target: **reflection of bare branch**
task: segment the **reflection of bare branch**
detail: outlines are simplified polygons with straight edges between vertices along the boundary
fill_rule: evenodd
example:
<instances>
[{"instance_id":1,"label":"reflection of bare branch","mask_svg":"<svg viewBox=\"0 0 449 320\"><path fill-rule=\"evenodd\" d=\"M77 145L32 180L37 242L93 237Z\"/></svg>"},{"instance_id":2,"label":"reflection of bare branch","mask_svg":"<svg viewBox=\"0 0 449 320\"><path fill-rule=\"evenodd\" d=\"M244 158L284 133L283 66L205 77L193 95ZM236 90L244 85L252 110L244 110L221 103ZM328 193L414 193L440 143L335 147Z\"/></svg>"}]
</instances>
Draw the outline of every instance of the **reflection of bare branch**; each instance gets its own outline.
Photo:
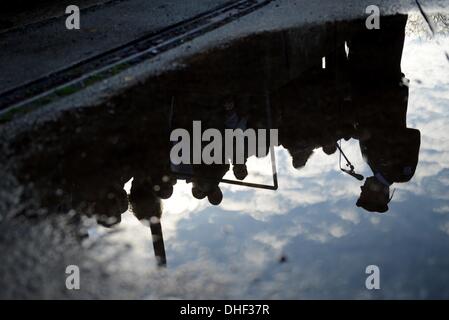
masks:
<instances>
[{"instance_id":1,"label":"reflection of bare branch","mask_svg":"<svg viewBox=\"0 0 449 320\"><path fill-rule=\"evenodd\" d=\"M414 36L420 38L426 38L426 39L431 37L431 33L430 29L425 20L420 14L410 14L408 20L406 30L406 34L409 36ZM449 35L449 14L437 13L426 14L434 30L435 35Z\"/></svg>"},{"instance_id":2,"label":"reflection of bare branch","mask_svg":"<svg viewBox=\"0 0 449 320\"><path fill-rule=\"evenodd\" d=\"M433 15L433 18L435 25L440 26L443 31L448 32L449 30L449 15L444 15L440 13Z\"/></svg>"}]
</instances>

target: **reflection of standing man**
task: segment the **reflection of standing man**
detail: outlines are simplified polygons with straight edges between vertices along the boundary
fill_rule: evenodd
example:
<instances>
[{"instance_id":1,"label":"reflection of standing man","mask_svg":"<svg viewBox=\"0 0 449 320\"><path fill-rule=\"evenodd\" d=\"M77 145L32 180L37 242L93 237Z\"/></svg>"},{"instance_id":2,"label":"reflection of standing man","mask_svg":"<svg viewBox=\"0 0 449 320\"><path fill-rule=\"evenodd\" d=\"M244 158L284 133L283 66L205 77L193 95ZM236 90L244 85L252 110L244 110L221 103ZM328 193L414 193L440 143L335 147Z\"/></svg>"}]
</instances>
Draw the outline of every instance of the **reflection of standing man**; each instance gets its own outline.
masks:
<instances>
[{"instance_id":1,"label":"reflection of standing man","mask_svg":"<svg viewBox=\"0 0 449 320\"><path fill-rule=\"evenodd\" d=\"M407 16L400 16L384 17L382 21L382 28L378 30L369 30L362 28L359 32L355 33L349 42L349 62L353 94L353 103L356 109L358 121L357 134L360 141L361 152L373 172L373 176L367 178L356 205L370 211L387 212L390 199L390 187L393 183L409 181L413 176L417 165L420 142L420 134L418 130L406 128L406 118L408 98L408 88L404 81L404 76L401 71L401 61Z\"/></svg>"},{"instance_id":2,"label":"reflection of standing man","mask_svg":"<svg viewBox=\"0 0 449 320\"><path fill-rule=\"evenodd\" d=\"M417 165L420 143L420 134L419 130L407 128L396 129L374 132L372 137L360 141L361 152L373 172L373 176L367 178L361 189L360 197L357 202L357 206L362 207L368 211L385 212L388 210L388 204L390 200L390 187L393 183L409 181L413 177Z\"/></svg>"}]
</instances>

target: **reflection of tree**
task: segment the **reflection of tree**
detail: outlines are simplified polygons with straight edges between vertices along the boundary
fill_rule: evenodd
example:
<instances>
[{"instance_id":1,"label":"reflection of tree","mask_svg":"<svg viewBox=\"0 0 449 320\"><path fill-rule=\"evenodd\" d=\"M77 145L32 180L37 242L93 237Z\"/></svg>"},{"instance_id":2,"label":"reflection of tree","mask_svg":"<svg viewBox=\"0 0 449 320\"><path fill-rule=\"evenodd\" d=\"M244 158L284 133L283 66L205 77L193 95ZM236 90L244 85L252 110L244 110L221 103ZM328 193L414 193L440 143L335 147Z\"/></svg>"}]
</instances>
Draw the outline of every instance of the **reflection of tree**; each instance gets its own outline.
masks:
<instances>
[{"instance_id":1,"label":"reflection of tree","mask_svg":"<svg viewBox=\"0 0 449 320\"><path fill-rule=\"evenodd\" d=\"M422 15L418 14L410 14L406 28L406 34L409 36L414 36L420 38L428 39L432 36L431 33L430 28L425 20ZM449 35L449 15L441 13L428 13L427 17L432 25L435 34L440 35Z\"/></svg>"}]
</instances>

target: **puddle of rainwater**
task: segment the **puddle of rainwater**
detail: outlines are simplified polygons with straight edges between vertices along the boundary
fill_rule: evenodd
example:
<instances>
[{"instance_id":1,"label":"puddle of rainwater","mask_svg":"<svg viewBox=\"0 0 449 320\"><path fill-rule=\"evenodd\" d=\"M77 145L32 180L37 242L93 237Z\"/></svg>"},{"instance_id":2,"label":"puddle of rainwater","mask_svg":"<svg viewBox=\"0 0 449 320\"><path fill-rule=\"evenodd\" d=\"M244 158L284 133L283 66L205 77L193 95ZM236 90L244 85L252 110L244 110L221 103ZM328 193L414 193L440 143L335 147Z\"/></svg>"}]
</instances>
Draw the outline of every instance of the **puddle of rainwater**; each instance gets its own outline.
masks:
<instances>
[{"instance_id":1,"label":"puddle of rainwater","mask_svg":"<svg viewBox=\"0 0 449 320\"><path fill-rule=\"evenodd\" d=\"M164 74L125 93L105 106L67 112L57 121L17 136L9 145L15 163L11 168L23 190L21 201L29 206L15 212L16 218L3 219L4 241L25 254L11 256L0 272L7 275L14 261L35 261L36 267L25 272L23 278L33 282L37 274L48 283L45 293L36 282L28 295L151 298L447 298L449 285L448 259L449 239L449 143L446 132L449 127L448 106L449 42L444 27L432 38L415 16L394 16L386 20L387 31L367 33L363 21L342 22L250 36L184 61L185 68ZM273 185L272 157L249 157L246 162L247 176L242 180L237 179L230 166L186 166L193 175L187 179L174 174L170 161L170 131L176 127L190 128L193 120L201 120L203 128L224 128L229 109L240 119L246 119L246 128L277 128L280 142L275 148L277 190L223 183L223 179L266 186ZM68 293L52 278L51 273L63 270L65 264L79 264L86 275L84 292ZM368 291L365 287L365 267L373 263L382 270L382 291ZM6 291L4 296L28 296L20 287ZM354 167L354 172L344 172L339 168L350 170L338 147ZM14 276L7 276L3 287L13 287ZM192 196L192 180L203 194ZM213 194L218 187L222 195L219 202ZM365 176L364 182L353 178L356 174ZM23 240L18 234L33 230ZM46 252L45 258L39 258L38 252Z\"/></svg>"}]
</instances>

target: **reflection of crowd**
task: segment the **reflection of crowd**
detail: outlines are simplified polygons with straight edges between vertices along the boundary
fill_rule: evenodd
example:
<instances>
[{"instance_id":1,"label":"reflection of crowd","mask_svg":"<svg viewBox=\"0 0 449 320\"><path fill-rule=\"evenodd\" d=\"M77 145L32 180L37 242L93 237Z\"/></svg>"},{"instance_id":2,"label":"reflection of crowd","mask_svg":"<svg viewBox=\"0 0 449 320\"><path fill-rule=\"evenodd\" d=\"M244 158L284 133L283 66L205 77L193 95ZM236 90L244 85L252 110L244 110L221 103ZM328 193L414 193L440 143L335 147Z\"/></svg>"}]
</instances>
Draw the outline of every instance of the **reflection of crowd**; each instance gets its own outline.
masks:
<instances>
[{"instance_id":1,"label":"reflection of crowd","mask_svg":"<svg viewBox=\"0 0 449 320\"><path fill-rule=\"evenodd\" d=\"M408 91L406 80L400 69L407 16L397 16L383 18L383 28L379 30L368 30L364 27L350 28L345 37L340 38L327 56L327 67L323 69L319 59L309 61L307 70L291 81L270 93L271 104L273 109L273 126L279 129L279 143L291 154L293 167L297 169L304 167L316 148L321 148L328 155L335 153L339 139L359 139L361 151L372 171L373 175L365 180L357 205L369 211L387 212L390 199L390 186L396 182L406 182L412 178L417 164L420 144L420 134L418 130L406 128L406 122ZM187 129L192 118L201 120L212 128L256 128L267 124L263 119L263 99L244 93L244 95L217 102L214 112L198 103L185 125ZM222 196L218 182L229 169L228 165L200 165L193 168L193 193L196 198L201 199L207 197L212 204L220 203ZM233 166L234 177L244 180L248 173L248 169L244 166ZM345 42L349 53L345 53Z\"/></svg>"},{"instance_id":2,"label":"reflection of crowd","mask_svg":"<svg viewBox=\"0 0 449 320\"><path fill-rule=\"evenodd\" d=\"M303 167L315 149L320 148L327 154L333 154L337 149L338 140L353 138L359 140L361 151L374 175L365 180L357 205L369 211L387 212L390 199L390 186L396 182L406 182L412 178L417 164L420 144L420 135L419 130L406 128L408 88L400 67L407 16L384 18L382 29L373 31L361 28L346 40L349 51L348 55L344 55L344 43L339 43L327 68L323 70L318 62L304 75L276 92L273 103L278 109L280 136L279 141L289 152L292 157L292 163L295 168Z\"/></svg>"},{"instance_id":3,"label":"reflection of crowd","mask_svg":"<svg viewBox=\"0 0 449 320\"><path fill-rule=\"evenodd\" d=\"M304 167L315 149L321 148L328 155L335 153L339 139L359 139L361 151L373 173L364 183L357 205L371 211L386 212L391 197L390 188L393 183L409 181L413 175L417 164L420 141L419 130L406 128L408 88L400 68L406 16L384 17L381 30L367 30L363 27L348 27L344 37L335 43L326 56L326 69L322 68L321 59L304 61L308 68L286 84L269 89L272 127L279 130L279 143L291 154L293 167L297 169ZM169 159L171 144L168 137L170 128L181 127L191 130L193 120L201 120L203 129L214 128L223 131L228 128L255 129L267 128L266 100L264 95L243 91L223 94L224 98L217 98L209 92L218 92L214 79L202 80L195 79L199 84L198 93L177 94L175 111L170 117L165 111L154 111L149 115L133 118L124 125L119 113L109 119L105 128L90 127L92 131L76 136L71 156L65 156L50 180L58 180L58 186L68 197L66 205L88 215L95 216L100 224L109 227L120 222L120 215L127 210L129 202L135 216L149 225L153 234L154 248L161 264L165 264L165 253L160 219L163 211L161 199L170 199L177 180L182 178L192 185L192 196L198 199L207 199L213 205L219 205L224 197L220 187L221 179L231 168L236 179L245 180L248 174L247 164L234 164L234 159L223 159L223 164L197 164L174 168ZM133 181L129 197L122 188L132 177ZM47 200L48 204L62 201L52 193ZM175 170L188 174L187 178L174 173ZM245 160L254 155L249 154L245 147ZM350 52L345 54L345 41Z\"/></svg>"}]
</instances>

